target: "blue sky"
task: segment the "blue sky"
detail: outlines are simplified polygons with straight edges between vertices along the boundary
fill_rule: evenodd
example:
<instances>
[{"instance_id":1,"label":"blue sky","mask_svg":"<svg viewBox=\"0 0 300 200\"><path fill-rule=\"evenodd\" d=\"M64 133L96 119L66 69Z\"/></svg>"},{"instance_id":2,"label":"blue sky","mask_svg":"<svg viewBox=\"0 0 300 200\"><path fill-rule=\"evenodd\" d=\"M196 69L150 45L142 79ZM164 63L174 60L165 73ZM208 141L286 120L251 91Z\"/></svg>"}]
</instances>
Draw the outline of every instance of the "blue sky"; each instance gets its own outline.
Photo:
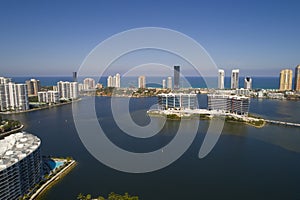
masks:
<instances>
[{"instance_id":1,"label":"blue sky","mask_svg":"<svg viewBox=\"0 0 300 200\"><path fill-rule=\"evenodd\" d=\"M201 44L209 53L219 68L224 68L228 75L231 69L240 67L241 75L262 76L278 76L281 68L293 68L300 63L300 1L252 0L229 1L223 0L201 1L165 1L143 0L131 1L127 0L93 1L76 0L72 1L54 0L49 1L37 0L18 1L10 0L1 0L0 5L0 76L7 76L68 75L77 70L90 51L102 41L115 34L129 29L143 27L162 27L172 29L183 33L191 37ZM130 61L125 63L130 66Z\"/></svg>"}]
</instances>

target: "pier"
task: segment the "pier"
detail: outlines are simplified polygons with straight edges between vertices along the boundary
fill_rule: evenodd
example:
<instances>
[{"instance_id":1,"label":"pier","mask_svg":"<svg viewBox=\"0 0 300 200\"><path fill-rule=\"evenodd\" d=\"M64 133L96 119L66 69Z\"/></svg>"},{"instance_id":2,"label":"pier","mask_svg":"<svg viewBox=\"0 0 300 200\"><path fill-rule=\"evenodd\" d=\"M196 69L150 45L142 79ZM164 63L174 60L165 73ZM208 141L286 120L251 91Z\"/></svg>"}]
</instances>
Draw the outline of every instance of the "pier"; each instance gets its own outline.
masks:
<instances>
[{"instance_id":1,"label":"pier","mask_svg":"<svg viewBox=\"0 0 300 200\"><path fill-rule=\"evenodd\" d=\"M300 124L298 123L285 122L281 121L271 120L265 119L265 122L273 124L282 125L289 126L300 127Z\"/></svg>"}]
</instances>

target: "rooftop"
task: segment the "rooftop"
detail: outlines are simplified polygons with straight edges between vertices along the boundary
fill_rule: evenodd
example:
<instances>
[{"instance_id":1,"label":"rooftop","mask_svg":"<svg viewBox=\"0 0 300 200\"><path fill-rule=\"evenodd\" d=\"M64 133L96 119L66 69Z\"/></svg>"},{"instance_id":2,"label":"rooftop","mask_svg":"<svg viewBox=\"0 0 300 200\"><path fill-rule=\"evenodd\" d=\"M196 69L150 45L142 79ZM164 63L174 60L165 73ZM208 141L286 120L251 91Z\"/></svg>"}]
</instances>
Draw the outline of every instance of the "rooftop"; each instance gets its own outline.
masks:
<instances>
[{"instance_id":1,"label":"rooftop","mask_svg":"<svg viewBox=\"0 0 300 200\"><path fill-rule=\"evenodd\" d=\"M18 133L12 134L8 136L1 140L0 141L0 171L1 171L14 164L21 160L30 154L34 151L40 146L41 142L39 138L31 134L29 134L24 132L20 132Z\"/></svg>"}]
</instances>

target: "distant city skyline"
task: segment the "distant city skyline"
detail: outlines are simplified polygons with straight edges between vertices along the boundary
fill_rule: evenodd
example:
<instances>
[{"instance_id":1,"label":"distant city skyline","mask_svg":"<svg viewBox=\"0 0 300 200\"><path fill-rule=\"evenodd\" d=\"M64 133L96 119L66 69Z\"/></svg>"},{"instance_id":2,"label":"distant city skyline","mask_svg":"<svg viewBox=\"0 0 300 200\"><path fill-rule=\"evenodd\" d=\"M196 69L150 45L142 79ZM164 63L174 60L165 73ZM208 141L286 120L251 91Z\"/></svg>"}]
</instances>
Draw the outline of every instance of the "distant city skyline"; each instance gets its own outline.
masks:
<instances>
[{"instance_id":1,"label":"distant city skyline","mask_svg":"<svg viewBox=\"0 0 300 200\"><path fill-rule=\"evenodd\" d=\"M71 3L67 1L21 1L17 3L9 1L0 1L0 24L3 30L0 34L0 64L1 76L63 76L68 75L73 71L77 71L84 59L96 45L113 35L129 29L143 27L162 27L172 29L183 33L194 39L206 49L218 67L227 70L238 67L243 72L239 76L277 76L282 68L294 68L299 64L300 42L298 34L300 30L299 22L300 16L298 9L300 5L300 1L273 1L269 0L261 1L186 1L166 1L154 3L147 1L77 1ZM134 61L128 61L115 66L119 69L134 66ZM175 63L181 66L181 71L185 72L184 63ZM170 60L168 65L173 66L174 62ZM194 75L189 70L186 75Z\"/></svg>"}]
</instances>

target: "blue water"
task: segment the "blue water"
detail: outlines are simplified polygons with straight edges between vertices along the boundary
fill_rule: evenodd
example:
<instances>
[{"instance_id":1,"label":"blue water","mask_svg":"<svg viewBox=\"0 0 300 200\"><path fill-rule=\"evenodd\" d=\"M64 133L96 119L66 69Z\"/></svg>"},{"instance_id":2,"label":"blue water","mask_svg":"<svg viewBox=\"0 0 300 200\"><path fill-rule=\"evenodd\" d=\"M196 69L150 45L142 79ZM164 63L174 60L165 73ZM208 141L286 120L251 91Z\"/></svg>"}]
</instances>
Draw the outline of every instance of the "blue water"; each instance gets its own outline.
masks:
<instances>
[{"instance_id":1,"label":"blue water","mask_svg":"<svg viewBox=\"0 0 300 200\"><path fill-rule=\"evenodd\" d=\"M181 87L205 88L207 87L212 88L217 88L217 77L209 77L205 78L199 77L186 77L187 80L181 79ZM270 89L278 89L279 85L279 77L252 77L253 87L255 89L263 89L261 88ZM13 81L17 83L23 83L31 78L34 78L40 80L42 86L47 86L56 85L58 81L72 81L72 77L70 76L59 77L55 76L56 77L13 77ZM121 80L121 87L138 87L138 81L137 77L122 77ZM146 77L147 87L162 87L162 79L167 79L167 77ZM225 77L225 88L230 88L230 77ZM101 77L99 82L105 86L107 85L107 77ZM242 87L244 86L244 77L239 77L239 86ZM78 80L80 83L84 79L79 77ZM94 77L95 80L98 77Z\"/></svg>"}]
</instances>

